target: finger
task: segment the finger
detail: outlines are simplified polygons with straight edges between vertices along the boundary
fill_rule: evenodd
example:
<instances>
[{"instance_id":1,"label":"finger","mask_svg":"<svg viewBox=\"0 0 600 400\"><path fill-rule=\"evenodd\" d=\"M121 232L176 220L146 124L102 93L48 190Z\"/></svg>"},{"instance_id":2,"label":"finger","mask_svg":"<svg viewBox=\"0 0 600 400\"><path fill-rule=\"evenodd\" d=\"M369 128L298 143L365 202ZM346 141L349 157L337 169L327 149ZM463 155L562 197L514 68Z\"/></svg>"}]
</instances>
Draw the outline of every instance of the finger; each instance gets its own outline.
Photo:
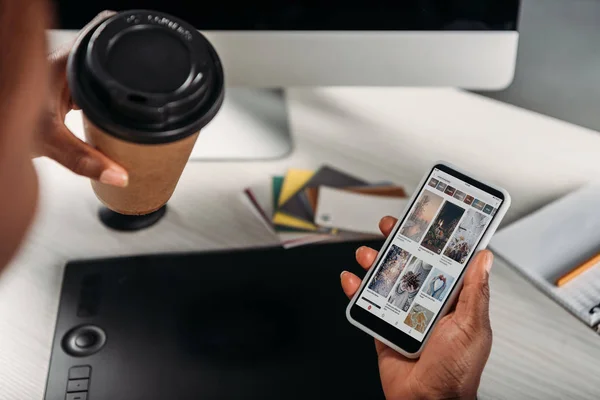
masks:
<instances>
[{"instance_id":1,"label":"finger","mask_svg":"<svg viewBox=\"0 0 600 400\"><path fill-rule=\"evenodd\" d=\"M459 300L458 298L454 300L448 312L447 311L447 316L449 316L455 313Z\"/></svg>"},{"instance_id":2,"label":"finger","mask_svg":"<svg viewBox=\"0 0 600 400\"><path fill-rule=\"evenodd\" d=\"M43 155L50 157L75 173L112 186L123 187L127 186L128 182L128 175L126 170L86 143L80 140L71 133L65 125L59 126L56 132L47 136Z\"/></svg>"},{"instance_id":3,"label":"finger","mask_svg":"<svg viewBox=\"0 0 600 400\"><path fill-rule=\"evenodd\" d=\"M382 354L388 347L387 345L376 339L375 340L376 351L378 355Z\"/></svg>"},{"instance_id":4,"label":"finger","mask_svg":"<svg viewBox=\"0 0 600 400\"><path fill-rule=\"evenodd\" d=\"M366 246L362 246L356 250L356 259L359 264L363 269L368 270L373 264L378 254L379 253L375 250Z\"/></svg>"},{"instance_id":5,"label":"finger","mask_svg":"<svg viewBox=\"0 0 600 400\"><path fill-rule=\"evenodd\" d=\"M493 255L489 250L485 250L478 253L470 264L466 273L464 281L464 285L459 297L455 313L456 316L477 324L481 323L489 326L489 300L490 296L489 283L489 272L493 263Z\"/></svg>"},{"instance_id":6,"label":"finger","mask_svg":"<svg viewBox=\"0 0 600 400\"><path fill-rule=\"evenodd\" d=\"M389 216L386 216L381 219L379 223L379 227L384 236L389 236L393 228L397 222L397 219L393 217Z\"/></svg>"},{"instance_id":7,"label":"finger","mask_svg":"<svg viewBox=\"0 0 600 400\"><path fill-rule=\"evenodd\" d=\"M340 276L342 289L348 298L352 298L358 289L362 281L355 275L347 271L343 271Z\"/></svg>"}]
</instances>

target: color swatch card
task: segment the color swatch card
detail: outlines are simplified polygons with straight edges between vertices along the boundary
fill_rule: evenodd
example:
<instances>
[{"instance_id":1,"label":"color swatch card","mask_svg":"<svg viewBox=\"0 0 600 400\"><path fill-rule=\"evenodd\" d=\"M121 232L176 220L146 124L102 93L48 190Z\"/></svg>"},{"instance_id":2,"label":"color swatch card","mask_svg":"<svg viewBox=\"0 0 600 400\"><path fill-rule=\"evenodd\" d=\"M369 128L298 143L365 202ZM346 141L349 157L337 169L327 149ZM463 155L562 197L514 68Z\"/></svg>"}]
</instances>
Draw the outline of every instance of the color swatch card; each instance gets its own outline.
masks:
<instances>
[{"instance_id":1,"label":"color swatch card","mask_svg":"<svg viewBox=\"0 0 600 400\"><path fill-rule=\"evenodd\" d=\"M274 176L265 180L264 184L251 186L244 190L243 199L256 217L260 219L270 233L277 236L283 246L287 248L320 241L332 241L366 239L381 234L378 229L378 222L385 215L399 215L404 205L405 192L402 188L385 181L371 183L329 166L324 166L315 171L303 169L289 169L283 176ZM315 218L318 212L320 218Z\"/></svg>"},{"instance_id":2,"label":"color swatch card","mask_svg":"<svg viewBox=\"0 0 600 400\"><path fill-rule=\"evenodd\" d=\"M402 213L407 205L407 200L403 198L382 196L364 193L359 193L342 189L320 186L316 209L315 224L345 231L368 233L376 235L380 235L379 222L382 217L387 215L398 216Z\"/></svg>"},{"instance_id":3,"label":"color swatch card","mask_svg":"<svg viewBox=\"0 0 600 400\"><path fill-rule=\"evenodd\" d=\"M324 185L334 187L363 186L368 184L367 182L343 172L328 166L323 166L317 171L292 195L283 201L278 210L278 212L306 221L313 221L314 215L309 200L305 197L304 189L312 187L318 187Z\"/></svg>"},{"instance_id":4,"label":"color swatch card","mask_svg":"<svg viewBox=\"0 0 600 400\"><path fill-rule=\"evenodd\" d=\"M273 222L274 206L279 198L284 178L279 176L272 177L272 183L269 185L257 185L251 188L245 188L242 199L248 206L250 210L263 224L272 235L276 236L281 244L285 248L291 248L307 244L332 240L329 234L317 234L296 228L288 227L276 227Z\"/></svg>"},{"instance_id":5,"label":"color swatch card","mask_svg":"<svg viewBox=\"0 0 600 400\"><path fill-rule=\"evenodd\" d=\"M406 197L406 193L402 187L395 186L387 182L384 183L366 186L354 187L348 187L343 189L350 192L367 194L384 197L395 197L402 198ZM305 188L305 195L314 214L317 206L319 191L319 187Z\"/></svg>"},{"instance_id":6,"label":"color swatch card","mask_svg":"<svg viewBox=\"0 0 600 400\"><path fill-rule=\"evenodd\" d=\"M274 207L273 222L276 226L300 229L310 231L316 231L319 229L312 223L312 219L308 219L302 218L285 210L283 206L291 201L297 194L301 190L305 187L307 183L313 176L315 172L308 170L290 169L284 178L276 205ZM292 200L292 203L297 203Z\"/></svg>"}]
</instances>

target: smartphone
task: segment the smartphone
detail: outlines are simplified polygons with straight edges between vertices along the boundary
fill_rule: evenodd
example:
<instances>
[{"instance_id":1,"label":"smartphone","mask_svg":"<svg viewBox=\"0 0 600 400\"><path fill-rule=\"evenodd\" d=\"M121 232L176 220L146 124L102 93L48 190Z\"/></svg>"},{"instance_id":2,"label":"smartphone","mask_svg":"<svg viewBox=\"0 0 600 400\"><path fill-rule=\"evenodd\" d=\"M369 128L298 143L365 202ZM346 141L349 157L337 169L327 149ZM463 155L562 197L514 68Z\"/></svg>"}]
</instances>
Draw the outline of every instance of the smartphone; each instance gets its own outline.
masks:
<instances>
[{"instance_id":1,"label":"smartphone","mask_svg":"<svg viewBox=\"0 0 600 400\"><path fill-rule=\"evenodd\" d=\"M477 178L445 162L438 162L427 172L382 248L378 256L346 310L347 318L351 323L409 358L418 358L436 322L447 313L459 293L466 268L476 252L485 248L509 207L511 200L507 191Z\"/></svg>"}]
</instances>

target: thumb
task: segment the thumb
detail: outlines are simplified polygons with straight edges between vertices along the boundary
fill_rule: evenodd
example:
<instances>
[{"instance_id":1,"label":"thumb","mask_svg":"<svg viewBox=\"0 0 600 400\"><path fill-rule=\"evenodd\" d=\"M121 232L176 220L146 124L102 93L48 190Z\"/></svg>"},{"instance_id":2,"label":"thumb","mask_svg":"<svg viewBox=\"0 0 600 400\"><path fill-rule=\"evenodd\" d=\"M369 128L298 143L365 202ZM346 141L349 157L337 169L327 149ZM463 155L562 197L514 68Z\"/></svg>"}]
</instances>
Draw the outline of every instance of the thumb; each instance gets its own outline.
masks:
<instances>
[{"instance_id":1,"label":"thumb","mask_svg":"<svg viewBox=\"0 0 600 400\"><path fill-rule=\"evenodd\" d=\"M75 173L109 185L124 187L128 185L128 175L126 170L100 152L81 140L71 133L65 125L58 124L55 128L55 132L45 137L44 155L50 157Z\"/></svg>"},{"instance_id":2,"label":"thumb","mask_svg":"<svg viewBox=\"0 0 600 400\"><path fill-rule=\"evenodd\" d=\"M493 263L493 254L488 250L483 250L476 255L470 264L467 270L464 281L464 285L459 297L455 313L455 317L464 320L470 324L477 326L489 326L489 300L490 296L489 283L489 272Z\"/></svg>"}]
</instances>

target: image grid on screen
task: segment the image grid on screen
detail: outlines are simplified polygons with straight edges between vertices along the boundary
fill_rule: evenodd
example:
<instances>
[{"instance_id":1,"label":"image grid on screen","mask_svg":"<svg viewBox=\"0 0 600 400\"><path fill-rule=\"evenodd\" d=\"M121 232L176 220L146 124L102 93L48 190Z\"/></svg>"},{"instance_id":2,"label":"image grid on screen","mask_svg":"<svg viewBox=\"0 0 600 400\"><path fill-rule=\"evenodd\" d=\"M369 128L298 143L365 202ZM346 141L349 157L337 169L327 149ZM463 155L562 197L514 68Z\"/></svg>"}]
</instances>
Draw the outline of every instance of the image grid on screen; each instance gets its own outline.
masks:
<instances>
[{"instance_id":1,"label":"image grid on screen","mask_svg":"<svg viewBox=\"0 0 600 400\"><path fill-rule=\"evenodd\" d=\"M365 289L361 293L356 304L416 339L422 341L447 300L449 295L501 204L500 199L445 172L435 169L427 179L394 237L385 255L378 264Z\"/></svg>"}]
</instances>

